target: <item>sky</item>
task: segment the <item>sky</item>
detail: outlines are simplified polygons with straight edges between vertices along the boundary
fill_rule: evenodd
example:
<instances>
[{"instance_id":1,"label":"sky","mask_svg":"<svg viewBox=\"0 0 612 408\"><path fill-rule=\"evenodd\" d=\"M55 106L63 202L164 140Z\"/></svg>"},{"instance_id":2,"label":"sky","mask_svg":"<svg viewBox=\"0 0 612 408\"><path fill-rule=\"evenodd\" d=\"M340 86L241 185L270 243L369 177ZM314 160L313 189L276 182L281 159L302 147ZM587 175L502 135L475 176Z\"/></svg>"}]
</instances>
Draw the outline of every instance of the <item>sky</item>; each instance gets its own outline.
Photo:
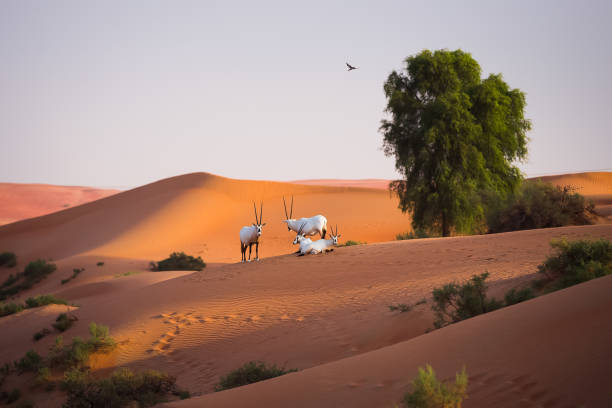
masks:
<instances>
[{"instance_id":1,"label":"sky","mask_svg":"<svg viewBox=\"0 0 612 408\"><path fill-rule=\"evenodd\" d=\"M517 165L529 176L596 170L612 171L612 78L612 2L608 1L256 1L75 1L0 0L0 182L37 183L129 188L180 174L203 171L238 179L290 180L320 178L397 178L394 158L384 156L379 125L385 114L384 82L391 71L402 69L404 59L425 49L463 49L479 61L483 77L500 72L507 84L526 93L526 117L532 120L528 160ZM345 61L360 68L347 73Z\"/></svg>"}]
</instances>

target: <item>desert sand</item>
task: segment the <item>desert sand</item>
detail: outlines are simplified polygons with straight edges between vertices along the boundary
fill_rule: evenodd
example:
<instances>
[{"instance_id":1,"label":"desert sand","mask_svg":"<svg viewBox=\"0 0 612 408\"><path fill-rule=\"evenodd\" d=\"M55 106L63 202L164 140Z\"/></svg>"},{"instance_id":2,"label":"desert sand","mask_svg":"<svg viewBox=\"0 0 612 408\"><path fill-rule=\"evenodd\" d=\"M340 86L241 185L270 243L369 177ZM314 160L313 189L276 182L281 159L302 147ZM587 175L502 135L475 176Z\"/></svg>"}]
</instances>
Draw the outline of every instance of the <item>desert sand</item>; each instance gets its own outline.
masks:
<instances>
[{"instance_id":1,"label":"desert sand","mask_svg":"<svg viewBox=\"0 0 612 408\"><path fill-rule=\"evenodd\" d=\"M611 278L600 279L428 333L432 327L431 292L434 287L489 271L490 295L500 297L507 289L528 284L537 274L537 267L550 253L549 241L554 237L612 239L612 224L558 228L476 236L393 241L395 234L410 230L410 218L397 210L397 201L384 189L232 180L200 172L171 178L52 214L0 227L0 250L13 250L19 257L18 267L0 272L0 280L37 257L52 258L59 270L15 300L38 294L54 294L75 303L73 312L80 319L63 337L86 336L89 321L108 325L121 346L110 355L94 360L92 369L103 374L116 367L152 368L169 372L195 396L190 400L173 402L170 406L232 406L391 407L400 401L418 367L430 362L443 378L449 378L465 364L471 380L465 407L500 406L606 406L612 356L607 350L612 339ZM368 241L367 245L340 247L325 255L295 257L290 234L283 223L282 195L295 197L294 216L325 214L346 240ZM32 333L49 326L66 306L51 305L0 318L0 359L0 364L15 360L31 348L45 354L54 340L54 335L32 342ZM286 376L222 393L212 393L219 377L253 359L301 370ZM240 263L238 228L253 221L252 200L264 200L264 226L259 262ZM202 256L209 264L202 272L149 272L148 261L161 259L176 250ZM41 406L60 406L65 397L58 391L50 395L36 390L29 392ZM390 312L388 306L399 303L414 304L424 298L428 301L406 313ZM26 387L27 376L12 376L4 387ZM86 268L77 278L64 285L59 281L71 275L73 268ZM610 194L604 182L593 194Z\"/></svg>"},{"instance_id":2,"label":"desert sand","mask_svg":"<svg viewBox=\"0 0 612 408\"><path fill-rule=\"evenodd\" d=\"M37 217L59 211L63 209L76 206L115 194L120 191L111 189L100 189L88 187L62 186L39 184L0 183L0 225L8 224L17 221L29 218Z\"/></svg>"}]
</instances>

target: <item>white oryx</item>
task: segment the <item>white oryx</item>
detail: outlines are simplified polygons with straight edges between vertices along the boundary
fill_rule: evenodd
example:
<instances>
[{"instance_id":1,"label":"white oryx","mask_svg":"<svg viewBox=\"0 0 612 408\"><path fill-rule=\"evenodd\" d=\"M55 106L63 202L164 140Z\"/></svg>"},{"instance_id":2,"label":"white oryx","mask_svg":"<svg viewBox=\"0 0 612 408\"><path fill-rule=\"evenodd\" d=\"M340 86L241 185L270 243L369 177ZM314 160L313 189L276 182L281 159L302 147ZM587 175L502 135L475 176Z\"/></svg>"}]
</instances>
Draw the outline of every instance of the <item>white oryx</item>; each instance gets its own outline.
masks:
<instances>
[{"instance_id":1,"label":"white oryx","mask_svg":"<svg viewBox=\"0 0 612 408\"><path fill-rule=\"evenodd\" d=\"M241 253L242 257L241 262L246 262L246 250L248 246L249 252L249 257L248 262L250 262L251 252L253 243L256 247L256 256L255 261L259 261L258 254L258 247L259 243L258 240L262 233L262 227L267 224L262 222L262 218L263 202L261 202L259 220L258 220L255 202L253 203L255 214L256 223L253 223L252 226L245 226L241 228L240 233L241 249Z\"/></svg>"},{"instance_id":2,"label":"white oryx","mask_svg":"<svg viewBox=\"0 0 612 408\"><path fill-rule=\"evenodd\" d=\"M338 234L336 225L336 230L331 229L330 239L321 239L312 242L304 247L305 248L300 247L300 256L307 254L315 254L329 252L333 251L332 247L338 244L338 239L341 235Z\"/></svg>"},{"instance_id":3,"label":"white oryx","mask_svg":"<svg viewBox=\"0 0 612 408\"><path fill-rule=\"evenodd\" d=\"M310 238L306 238L303 234L302 232L302 228L300 228L297 233L296 237L293 242L293 245L299 244L299 250L295 253L299 253L303 255L307 252L308 247L312 244L312 240Z\"/></svg>"},{"instance_id":4,"label":"white oryx","mask_svg":"<svg viewBox=\"0 0 612 408\"><path fill-rule=\"evenodd\" d=\"M288 215L284 196L283 201L286 218L283 222L287 223L288 230L298 232L301 227L304 235L305 236L311 236L318 233L323 238L325 238L327 230L327 219L322 215L317 215L307 218L301 218L298 220L292 218L293 202L293 197L292 195L290 212Z\"/></svg>"}]
</instances>

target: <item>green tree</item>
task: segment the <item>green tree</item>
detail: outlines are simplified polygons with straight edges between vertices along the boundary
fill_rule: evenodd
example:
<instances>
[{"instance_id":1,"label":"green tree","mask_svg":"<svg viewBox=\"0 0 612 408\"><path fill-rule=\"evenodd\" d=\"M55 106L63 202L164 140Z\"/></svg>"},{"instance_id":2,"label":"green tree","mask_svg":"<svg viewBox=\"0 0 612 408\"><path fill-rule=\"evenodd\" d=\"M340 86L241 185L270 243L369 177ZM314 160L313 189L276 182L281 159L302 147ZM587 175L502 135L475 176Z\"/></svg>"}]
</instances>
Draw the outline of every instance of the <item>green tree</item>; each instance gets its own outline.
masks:
<instances>
[{"instance_id":1,"label":"green tree","mask_svg":"<svg viewBox=\"0 0 612 408\"><path fill-rule=\"evenodd\" d=\"M412 213L414 228L441 231L443 236L449 236L452 230L469 232L484 221L482 192L486 191L503 198L515 190L522 180L521 171L511 163L525 158L527 153L527 132L531 126L530 121L524 118L525 94L517 89L511 89L503 80L501 75L491 75L483 81L479 64L467 52L442 50L434 51L425 50L416 55L407 57L403 71L391 73L384 85L389 119L383 120L380 130L384 137L383 147L386 155L395 157L397 169L404 179L392 182L389 187L398 194L402 211Z\"/></svg>"}]
</instances>

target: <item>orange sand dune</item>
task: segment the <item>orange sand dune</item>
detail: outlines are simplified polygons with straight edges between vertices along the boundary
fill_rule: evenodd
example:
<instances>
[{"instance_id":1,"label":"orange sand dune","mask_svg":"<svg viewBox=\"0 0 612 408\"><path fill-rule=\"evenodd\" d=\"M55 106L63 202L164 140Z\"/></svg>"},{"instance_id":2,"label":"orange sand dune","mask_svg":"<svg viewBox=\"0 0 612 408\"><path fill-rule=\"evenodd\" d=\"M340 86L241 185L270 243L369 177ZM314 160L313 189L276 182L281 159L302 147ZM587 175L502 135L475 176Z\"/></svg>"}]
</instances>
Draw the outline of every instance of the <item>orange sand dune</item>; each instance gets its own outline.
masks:
<instances>
[{"instance_id":1,"label":"orange sand dune","mask_svg":"<svg viewBox=\"0 0 612 408\"><path fill-rule=\"evenodd\" d=\"M334 186L349 187L354 187L373 188L387 190L391 180L381 179L358 179L354 180L348 179L312 179L310 180L300 180L292 181L292 183L306 185Z\"/></svg>"},{"instance_id":2,"label":"orange sand dune","mask_svg":"<svg viewBox=\"0 0 612 408\"><path fill-rule=\"evenodd\" d=\"M286 183L232 180L204 173L196 173L167 179L90 203L33 220L27 220L0 227L0 248L14 251L26 259L39 256L57 259L79 254L158 259L178 250L201 256L209 262L232 262L240 260L239 229L254 222L253 201L264 201L263 214L265 225L259 254L267 257L295 251L291 243L295 234L287 231L281 196L295 196L294 218L324 214L332 225L338 225L343 239L377 242L394 239L396 234L410 229L410 218L397 209L397 200L387 192L381 190L340 187L305 186Z\"/></svg>"},{"instance_id":3,"label":"orange sand dune","mask_svg":"<svg viewBox=\"0 0 612 408\"><path fill-rule=\"evenodd\" d=\"M609 347L612 341L612 320L609 315L612 305L612 275L604 278L471 319L392 346L252 385L166 405L170 407L365 407L393 407L407 390L419 367L431 364L441 378L451 379L464 365L469 373L468 397L464 407L604 407L610 404L610 367L612 359Z\"/></svg>"},{"instance_id":4,"label":"orange sand dune","mask_svg":"<svg viewBox=\"0 0 612 408\"><path fill-rule=\"evenodd\" d=\"M117 193L120 190L101 189L86 187L48 185L44 184L32 184L0 183L0 225L7 224L24 219L41 216L103 198Z\"/></svg>"}]
</instances>

